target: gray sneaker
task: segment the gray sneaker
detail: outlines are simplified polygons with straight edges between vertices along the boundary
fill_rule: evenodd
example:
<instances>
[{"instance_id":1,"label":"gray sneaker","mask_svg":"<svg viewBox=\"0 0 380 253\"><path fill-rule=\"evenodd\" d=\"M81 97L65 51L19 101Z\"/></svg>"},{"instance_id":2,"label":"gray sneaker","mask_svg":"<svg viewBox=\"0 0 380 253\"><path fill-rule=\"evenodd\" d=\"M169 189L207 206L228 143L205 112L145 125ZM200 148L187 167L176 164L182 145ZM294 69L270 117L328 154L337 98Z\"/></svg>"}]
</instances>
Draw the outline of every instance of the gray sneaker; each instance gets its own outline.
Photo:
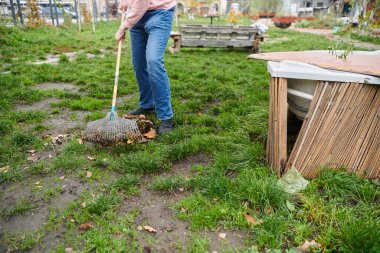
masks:
<instances>
[{"instance_id":1,"label":"gray sneaker","mask_svg":"<svg viewBox=\"0 0 380 253\"><path fill-rule=\"evenodd\" d=\"M167 119L169 120L162 120L160 125L158 131L159 134L163 134L169 132L173 130L173 120L171 119Z\"/></svg>"},{"instance_id":2,"label":"gray sneaker","mask_svg":"<svg viewBox=\"0 0 380 253\"><path fill-rule=\"evenodd\" d=\"M153 108L146 109L144 108L140 108L140 107L136 109L129 112L128 114L131 115L142 115L155 114L155 109Z\"/></svg>"}]
</instances>

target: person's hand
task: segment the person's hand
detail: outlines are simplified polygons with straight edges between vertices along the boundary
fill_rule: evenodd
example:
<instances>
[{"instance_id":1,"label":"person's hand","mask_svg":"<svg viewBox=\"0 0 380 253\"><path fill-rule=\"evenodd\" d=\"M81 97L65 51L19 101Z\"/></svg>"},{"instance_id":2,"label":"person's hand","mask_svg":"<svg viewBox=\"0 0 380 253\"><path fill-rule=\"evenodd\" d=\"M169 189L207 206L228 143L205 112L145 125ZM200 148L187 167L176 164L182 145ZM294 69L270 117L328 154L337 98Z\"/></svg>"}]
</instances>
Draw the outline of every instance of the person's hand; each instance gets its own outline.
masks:
<instances>
[{"instance_id":1,"label":"person's hand","mask_svg":"<svg viewBox=\"0 0 380 253\"><path fill-rule=\"evenodd\" d=\"M127 10L128 6L127 5L127 1L126 0L122 0L119 4L118 9L122 11L123 12L125 12Z\"/></svg>"},{"instance_id":2,"label":"person's hand","mask_svg":"<svg viewBox=\"0 0 380 253\"><path fill-rule=\"evenodd\" d=\"M125 34L126 30L122 27L121 26L115 35L115 39L118 41L126 39L125 38Z\"/></svg>"}]
</instances>

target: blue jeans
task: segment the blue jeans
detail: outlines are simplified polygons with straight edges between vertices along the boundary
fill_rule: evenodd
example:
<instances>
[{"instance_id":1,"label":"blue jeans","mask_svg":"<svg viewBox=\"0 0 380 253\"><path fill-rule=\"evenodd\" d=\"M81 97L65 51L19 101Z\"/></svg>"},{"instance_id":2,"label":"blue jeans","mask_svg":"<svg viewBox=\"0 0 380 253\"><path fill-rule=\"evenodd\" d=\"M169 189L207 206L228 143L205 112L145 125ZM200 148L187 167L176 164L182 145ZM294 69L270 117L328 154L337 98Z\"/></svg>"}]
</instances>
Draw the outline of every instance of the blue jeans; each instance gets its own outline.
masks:
<instances>
[{"instance_id":1,"label":"blue jeans","mask_svg":"<svg viewBox=\"0 0 380 253\"><path fill-rule=\"evenodd\" d=\"M132 61L140 93L139 107L146 109L155 108L157 116L160 120L172 119L173 115L171 104L170 86L163 59L167 43L170 35L174 12L174 8L167 10L155 10L147 11L138 23L133 26L130 31L131 41Z\"/></svg>"}]
</instances>

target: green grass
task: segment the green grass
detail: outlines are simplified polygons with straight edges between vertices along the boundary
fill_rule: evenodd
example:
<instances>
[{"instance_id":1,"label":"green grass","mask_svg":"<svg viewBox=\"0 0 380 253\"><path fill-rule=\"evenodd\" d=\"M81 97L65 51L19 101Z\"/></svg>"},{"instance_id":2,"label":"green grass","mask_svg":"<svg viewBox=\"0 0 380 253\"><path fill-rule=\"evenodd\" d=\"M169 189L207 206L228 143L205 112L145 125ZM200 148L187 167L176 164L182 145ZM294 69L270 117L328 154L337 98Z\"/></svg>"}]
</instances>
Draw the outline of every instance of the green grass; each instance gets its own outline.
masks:
<instances>
[{"instance_id":1,"label":"green grass","mask_svg":"<svg viewBox=\"0 0 380 253\"><path fill-rule=\"evenodd\" d=\"M62 210L51 209L45 224L36 233L24 234L3 233L0 237L0 242L13 250L39 251L50 233L65 230L56 247L48 250L63 253L68 246L79 252L142 252L136 220L140 213L137 209L125 211L131 196L137 197L146 178L153 178L147 185L149 191L165 192L168 199L181 188L186 189L186 195L172 206L179 219L188 222L193 236L181 250L187 252L204 252L209 249L210 239L199 236L202 231L222 229L241 230L245 235L245 252L280 250L287 252L309 240L315 240L322 245L321 252L375 252L379 250L380 208L379 186L370 181L342 171L323 170L299 195L288 195L278 186L276 175L265 165L265 146L268 112L268 76L265 61L245 60L249 53L245 50L184 48L179 54L166 54L165 62L171 85L175 130L145 144L122 145L106 148L99 148L79 143L80 129L74 129L68 141L52 150L49 137L43 136L45 120L68 112L70 121L78 120L79 111L86 111L85 121L92 121L106 116L101 110L108 108L111 100L114 74L116 44L113 37L119 23L115 22L97 24L97 32L93 34L89 25L80 34L75 26L68 28L0 28L0 71L11 71L0 76L0 168L9 166L8 170L0 172L0 186L10 190L22 183L30 183L45 178L51 182L42 189L32 193L48 205L55 202L63 192L70 191L68 177L85 190ZM326 50L332 43L322 36L272 28L267 32L272 43L264 43L260 49L264 52L322 49ZM130 61L129 47L124 44L120 76L120 96L132 95L126 102L118 105L120 115L135 107L138 101L138 90ZM159 175L176 164L200 153L210 158L206 165L192 165L190 179L180 174L168 176ZM20 112L13 110L17 104L30 104L52 97L57 99L51 111L36 111ZM43 91L31 87L43 82L68 82L79 88L78 93L55 90ZM6 218L23 213L26 217L35 206L28 202L20 203L4 211ZM53 158L28 164L29 149L56 154ZM60 63L56 65L33 65L28 62L45 58L47 53L60 55ZM243 215L248 214L263 223L250 225ZM63 54L67 52L78 52L76 59L70 62ZM94 227L82 232L77 226L90 222ZM154 236L144 236L151 247L157 242ZM86 52L105 56L86 59ZM209 19L199 18L191 23L208 23ZM250 24L249 19L242 19L239 24ZM222 18L215 24L225 24L226 20ZM97 158L91 162L86 156ZM66 179L57 179L64 174ZM188 21L182 18L180 24ZM93 174L87 178L87 171Z\"/></svg>"},{"instance_id":2,"label":"green grass","mask_svg":"<svg viewBox=\"0 0 380 253\"><path fill-rule=\"evenodd\" d=\"M23 200L18 201L15 206L8 209L3 210L2 213L6 218L10 218L17 215L21 215L26 213L31 210L36 209L37 207L36 205L31 203L27 200L25 199L21 199Z\"/></svg>"}]
</instances>

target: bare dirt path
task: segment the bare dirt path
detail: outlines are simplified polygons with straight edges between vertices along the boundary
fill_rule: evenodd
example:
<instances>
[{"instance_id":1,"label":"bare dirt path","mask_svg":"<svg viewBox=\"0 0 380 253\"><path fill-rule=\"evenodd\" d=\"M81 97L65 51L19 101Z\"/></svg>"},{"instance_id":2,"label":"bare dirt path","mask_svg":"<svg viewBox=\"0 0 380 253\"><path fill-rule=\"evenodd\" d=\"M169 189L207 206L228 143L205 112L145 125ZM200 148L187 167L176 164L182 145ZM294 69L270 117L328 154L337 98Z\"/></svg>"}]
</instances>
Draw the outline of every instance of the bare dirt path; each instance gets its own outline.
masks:
<instances>
[{"instance_id":1,"label":"bare dirt path","mask_svg":"<svg viewBox=\"0 0 380 253\"><path fill-rule=\"evenodd\" d=\"M321 35L324 35L329 39L333 41L342 41L343 37L342 36L334 35L332 31L332 29L319 29L303 28L299 28L291 27L288 29L305 33L309 33ZM350 39L349 42L353 42L356 48L364 48L370 50L380 50L380 45L364 42L359 41Z\"/></svg>"}]
</instances>

